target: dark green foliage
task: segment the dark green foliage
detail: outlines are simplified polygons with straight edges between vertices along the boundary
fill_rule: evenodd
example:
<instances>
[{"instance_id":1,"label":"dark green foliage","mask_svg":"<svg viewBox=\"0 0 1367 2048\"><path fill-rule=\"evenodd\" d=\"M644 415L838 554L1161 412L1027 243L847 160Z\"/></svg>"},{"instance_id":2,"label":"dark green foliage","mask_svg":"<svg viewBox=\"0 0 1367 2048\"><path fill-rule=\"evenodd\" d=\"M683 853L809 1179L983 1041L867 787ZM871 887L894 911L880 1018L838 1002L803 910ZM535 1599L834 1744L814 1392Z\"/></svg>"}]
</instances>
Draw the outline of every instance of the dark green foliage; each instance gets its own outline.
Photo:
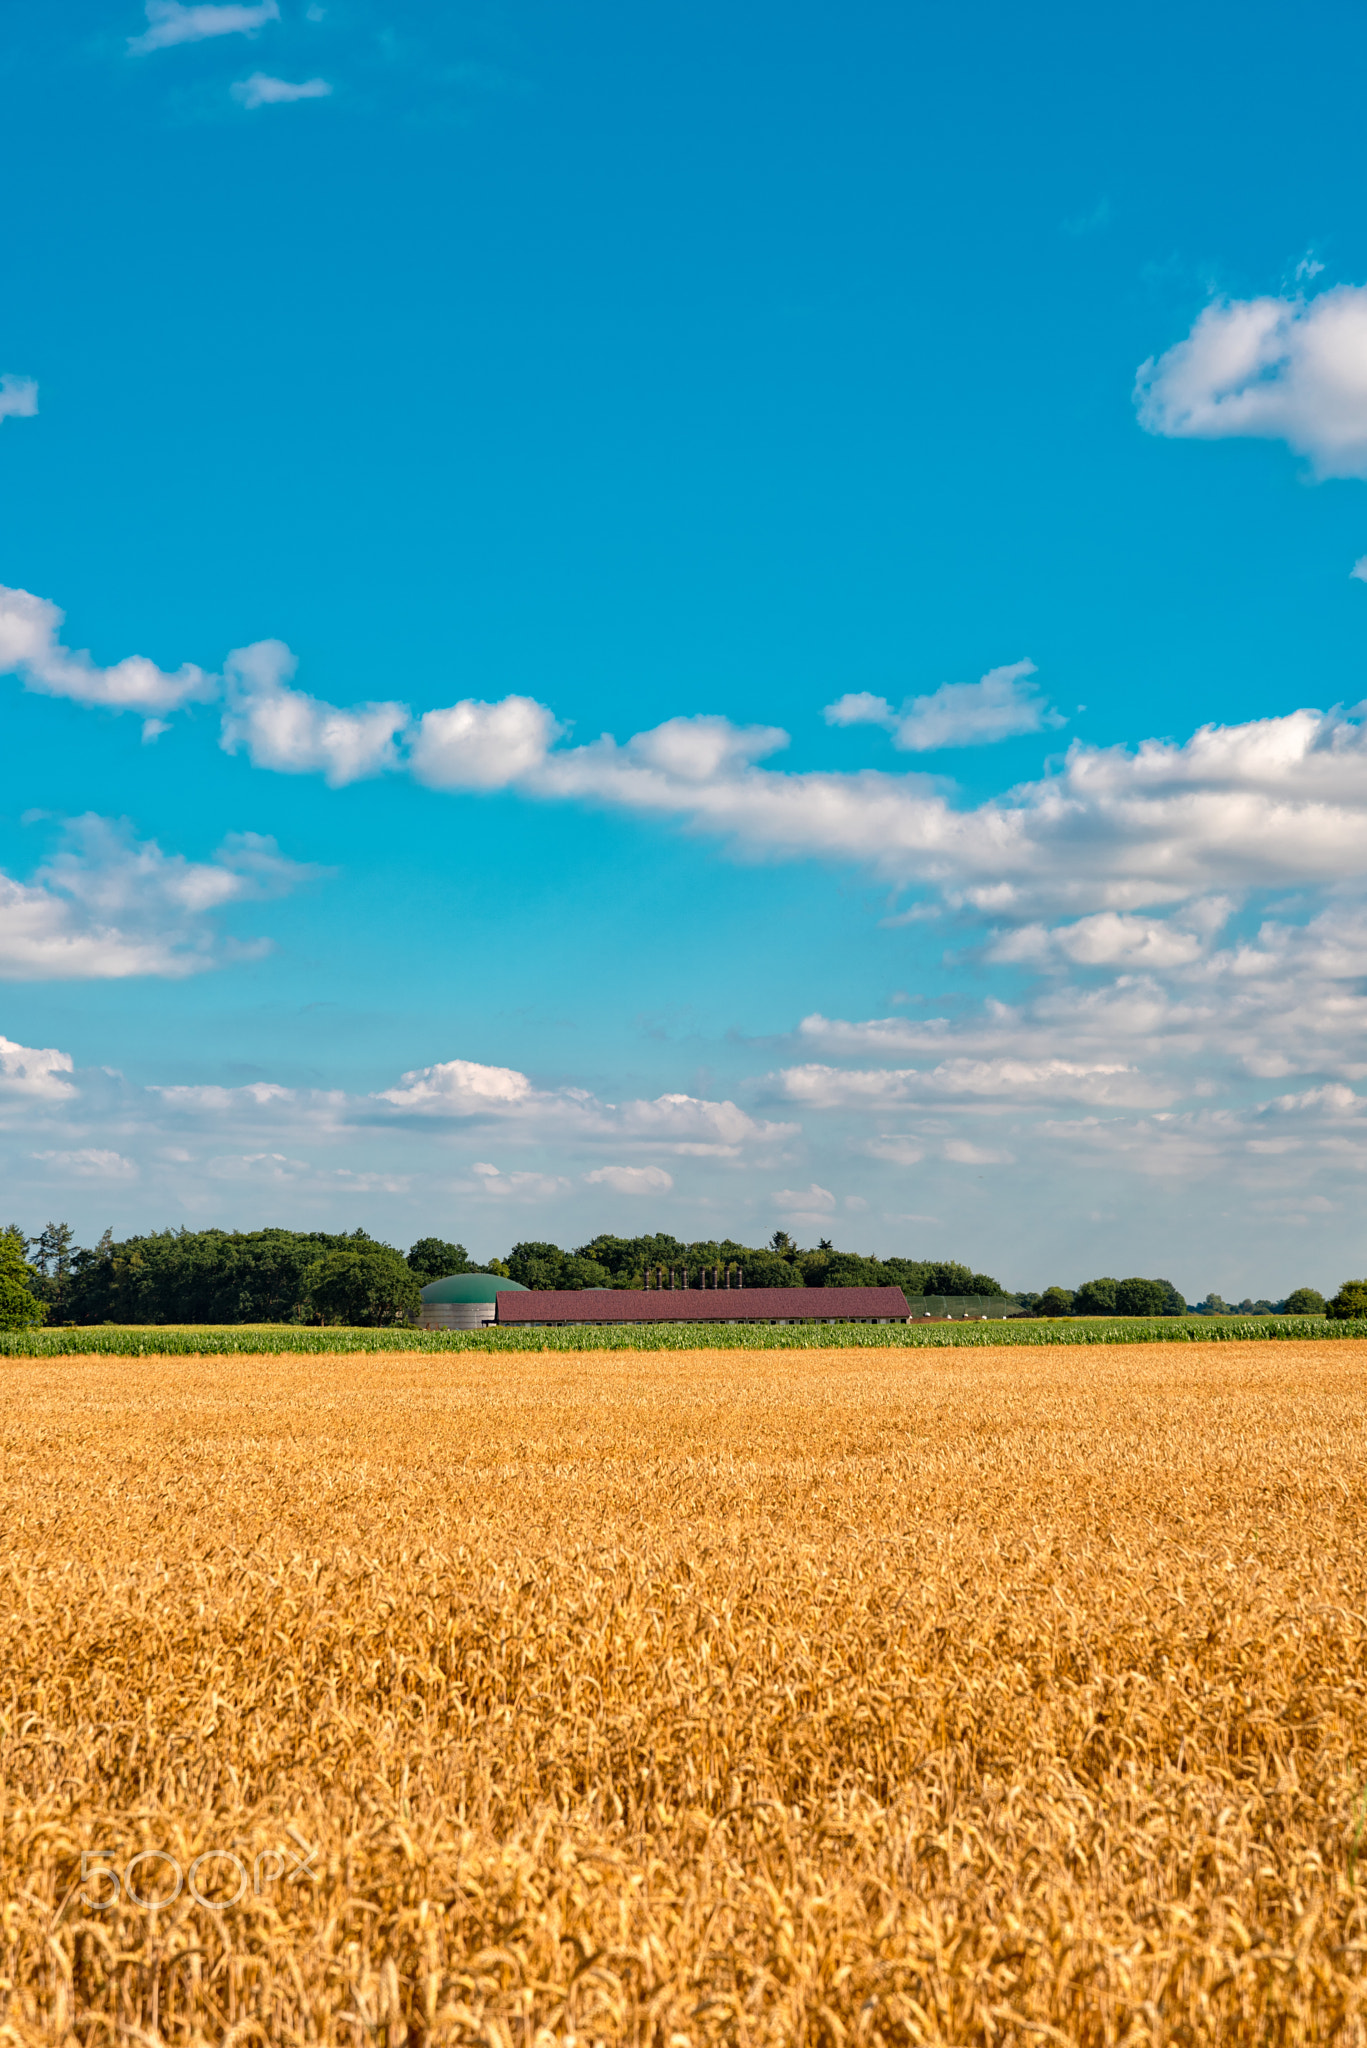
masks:
<instances>
[{"instance_id":1,"label":"dark green foliage","mask_svg":"<svg viewBox=\"0 0 1367 2048\"><path fill-rule=\"evenodd\" d=\"M475 1270L463 1245L429 1237L418 1240L409 1250L406 1261L420 1288L441 1279Z\"/></svg>"},{"instance_id":2,"label":"dark green foliage","mask_svg":"<svg viewBox=\"0 0 1367 2048\"><path fill-rule=\"evenodd\" d=\"M49 1221L40 1235L32 1244L33 1255L32 1264L37 1278L33 1290L46 1305L48 1313L53 1319L62 1320L68 1316L75 1254L74 1234L70 1226Z\"/></svg>"},{"instance_id":3,"label":"dark green foliage","mask_svg":"<svg viewBox=\"0 0 1367 2048\"><path fill-rule=\"evenodd\" d=\"M609 1287L614 1284L613 1275L600 1261L583 1253L568 1253L552 1243L541 1241L527 1241L514 1245L505 1262L508 1276L533 1290L581 1289L587 1287Z\"/></svg>"},{"instance_id":4,"label":"dark green foliage","mask_svg":"<svg viewBox=\"0 0 1367 2048\"><path fill-rule=\"evenodd\" d=\"M305 1310L320 1322L356 1328L373 1327L404 1321L418 1312L421 1302L419 1283L403 1257L392 1248L370 1241L325 1251L308 1266L303 1274Z\"/></svg>"},{"instance_id":5,"label":"dark green foliage","mask_svg":"<svg viewBox=\"0 0 1367 2048\"><path fill-rule=\"evenodd\" d=\"M1074 1299L1073 1312L1079 1315L1113 1315L1116 1311L1116 1295L1118 1283L1114 1278L1102 1277L1084 1283L1077 1291Z\"/></svg>"},{"instance_id":6,"label":"dark green foliage","mask_svg":"<svg viewBox=\"0 0 1367 2048\"><path fill-rule=\"evenodd\" d=\"M1049 1316L1071 1315L1074 1311L1074 1296L1072 1291L1057 1285L1052 1285L1043 1291L1037 1303L1039 1313Z\"/></svg>"},{"instance_id":7,"label":"dark green foliage","mask_svg":"<svg viewBox=\"0 0 1367 2048\"><path fill-rule=\"evenodd\" d=\"M1114 1305L1116 1313L1127 1316L1156 1316L1166 1312L1167 1294L1164 1282L1137 1277L1132 1277L1116 1282L1114 1290Z\"/></svg>"},{"instance_id":8,"label":"dark green foliage","mask_svg":"<svg viewBox=\"0 0 1367 2048\"><path fill-rule=\"evenodd\" d=\"M17 1332L35 1327L43 1322L47 1313L46 1304L39 1299L36 1290L40 1279L26 1259L28 1242L16 1224L0 1229L0 1330Z\"/></svg>"},{"instance_id":9,"label":"dark green foliage","mask_svg":"<svg viewBox=\"0 0 1367 2048\"><path fill-rule=\"evenodd\" d=\"M1327 1305L1327 1315L1336 1320L1367 1320L1367 1280L1346 1281Z\"/></svg>"},{"instance_id":10,"label":"dark green foliage","mask_svg":"<svg viewBox=\"0 0 1367 2048\"><path fill-rule=\"evenodd\" d=\"M1289 1295L1281 1306L1284 1313L1295 1315L1323 1315L1326 1311L1325 1299L1319 1291L1312 1288L1298 1288Z\"/></svg>"},{"instance_id":11,"label":"dark green foliage","mask_svg":"<svg viewBox=\"0 0 1367 2048\"><path fill-rule=\"evenodd\" d=\"M305 1311L305 1274L324 1252L376 1245L364 1230L349 1234L297 1233L279 1228L248 1232L170 1230L116 1243L108 1231L94 1251L78 1251L71 1260L67 1315L79 1323L265 1323L297 1320Z\"/></svg>"}]
</instances>

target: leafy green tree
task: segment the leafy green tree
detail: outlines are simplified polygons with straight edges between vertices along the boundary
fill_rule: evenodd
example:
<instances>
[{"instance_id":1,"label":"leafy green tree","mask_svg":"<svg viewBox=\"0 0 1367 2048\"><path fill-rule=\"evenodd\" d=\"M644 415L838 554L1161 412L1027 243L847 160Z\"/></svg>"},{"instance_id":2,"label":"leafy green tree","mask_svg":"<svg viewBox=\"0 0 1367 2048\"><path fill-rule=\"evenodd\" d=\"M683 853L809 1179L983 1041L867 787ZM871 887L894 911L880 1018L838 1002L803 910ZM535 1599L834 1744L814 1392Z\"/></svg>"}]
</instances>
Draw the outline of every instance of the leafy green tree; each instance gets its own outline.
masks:
<instances>
[{"instance_id":1,"label":"leafy green tree","mask_svg":"<svg viewBox=\"0 0 1367 2048\"><path fill-rule=\"evenodd\" d=\"M882 1261L885 1284L899 1286L908 1298L923 1296L934 1291L929 1284L938 1269L937 1262L915 1261L894 1256Z\"/></svg>"},{"instance_id":2,"label":"leafy green tree","mask_svg":"<svg viewBox=\"0 0 1367 2048\"><path fill-rule=\"evenodd\" d=\"M1165 1282L1137 1277L1131 1277L1115 1283L1114 1298L1115 1310L1119 1315L1137 1317L1157 1317L1165 1312L1167 1297Z\"/></svg>"},{"instance_id":3,"label":"leafy green tree","mask_svg":"<svg viewBox=\"0 0 1367 2048\"><path fill-rule=\"evenodd\" d=\"M955 1262L943 1262L932 1267L926 1277L922 1291L927 1295L943 1297L971 1297L980 1292L976 1281L984 1276L975 1276L969 1268ZM990 1291L1001 1292L994 1281Z\"/></svg>"},{"instance_id":4,"label":"leafy green tree","mask_svg":"<svg viewBox=\"0 0 1367 2048\"><path fill-rule=\"evenodd\" d=\"M463 1245L428 1237L418 1240L409 1250L406 1261L418 1282L419 1288L441 1279L475 1270Z\"/></svg>"},{"instance_id":5,"label":"leafy green tree","mask_svg":"<svg viewBox=\"0 0 1367 2048\"><path fill-rule=\"evenodd\" d=\"M980 1273L975 1273L972 1277L972 1294L980 1298L1003 1296L1006 1291L993 1277Z\"/></svg>"},{"instance_id":6,"label":"leafy green tree","mask_svg":"<svg viewBox=\"0 0 1367 2048\"><path fill-rule=\"evenodd\" d=\"M607 1267L592 1259L573 1254L564 1259L560 1285L572 1289L597 1288L612 1288L613 1276Z\"/></svg>"},{"instance_id":7,"label":"leafy green tree","mask_svg":"<svg viewBox=\"0 0 1367 2048\"><path fill-rule=\"evenodd\" d=\"M1043 1291L1038 1300L1038 1307L1041 1314L1049 1316L1060 1316L1071 1315L1074 1311L1074 1296L1071 1290L1058 1285L1051 1285Z\"/></svg>"},{"instance_id":8,"label":"leafy green tree","mask_svg":"<svg viewBox=\"0 0 1367 2048\"><path fill-rule=\"evenodd\" d=\"M798 1248L795 1242L785 1230L779 1229L773 1233L767 1248L786 1261L792 1261L797 1256Z\"/></svg>"},{"instance_id":9,"label":"leafy green tree","mask_svg":"<svg viewBox=\"0 0 1367 2048\"><path fill-rule=\"evenodd\" d=\"M837 1288L895 1285L900 1284L889 1277L884 1262L876 1258L845 1252L832 1251L824 1256L820 1265L809 1267L808 1259L804 1258L801 1265L805 1283Z\"/></svg>"},{"instance_id":10,"label":"leafy green tree","mask_svg":"<svg viewBox=\"0 0 1367 2048\"><path fill-rule=\"evenodd\" d=\"M49 1221L32 1247L34 1254L32 1264L39 1278L35 1291L47 1305L49 1314L61 1318L67 1317L72 1281L72 1267L76 1252L73 1232L70 1226Z\"/></svg>"},{"instance_id":11,"label":"leafy green tree","mask_svg":"<svg viewBox=\"0 0 1367 2048\"><path fill-rule=\"evenodd\" d=\"M513 1246L506 1261L509 1276L524 1286L539 1291L558 1289L565 1284L563 1274L567 1255L560 1247L548 1241L523 1241Z\"/></svg>"},{"instance_id":12,"label":"leafy green tree","mask_svg":"<svg viewBox=\"0 0 1367 2048\"><path fill-rule=\"evenodd\" d=\"M1198 1306L1197 1312L1212 1315L1223 1315L1231 1313L1230 1307L1221 1296L1211 1291Z\"/></svg>"},{"instance_id":13,"label":"leafy green tree","mask_svg":"<svg viewBox=\"0 0 1367 2048\"><path fill-rule=\"evenodd\" d=\"M1367 1320L1367 1280L1345 1282L1327 1305L1327 1313L1330 1318L1341 1320Z\"/></svg>"},{"instance_id":14,"label":"leafy green tree","mask_svg":"<svg viewBox=\"0 0 1367 2048\"><path fill-rule=\"evenodd\" d=\"M187 1323L246 1323L295 1321L306 1312L304 1275L324 1251L373 1248L377 1242L362 1230L349 1234L299 1233L278 1229L239 1233L212 1229L203 1231L171 1230L116 1242L107 1230L94 1252L78 1251L71 1261L70 1316L78 1322Z\"/></svg>"},{"instance_id":15,"label":"leafy green tree","mask_svg":"<svg viewBox=\"0 0 1367 2048\"><path fill-rule=\"evenodd\" d=\"M1116 1297L1119 1283L1112 1277L1104 1277L1085 1282L1078 1290L1074 1298L1073 1312L1080 1315L1111 1315L1116 1313Z\"/></svg>"},{"instance_id":16,"label":"leafy green tree","mask_svg":"<svg viewBox=\"0 0 1367 2048\"><path fill-rule=\"evenodd\" d=\"M801 1267L767 1248L749 1249L741 1248L744 1256L737 1262L743 1267L743 1279L745 1288L791 1288L804 1286L805 1282Z\"/></svg>"},{"instance_id":17,"label":"leafy green tree","mask_svg":"<svg viewBox=\"0 0 1367 2048\"><path fill-rule=\"evenodd\" d=\"M1187 1307L1184 1295L1168 1280L1160 1278L1154 1283L1164 1290L1164 1305L1158 1313L1168 1316L1180 1316L1186 1314Z\"/></svg>"},{"instance_id":18,"label":"leafy green tree","mask_svg":"<svg viewBox=\"0 0 1367 2048\"><path fill-rule=\"evenodd\" d=\"M391 1247L373 1244L326 1251L307 1268L304 1277L305 1304L321 1322L352 1327L370 1327L400 1322L416 1314L422 1302L418 1281L402 1256Z\"/></svg>"},{"instance_id":19,"label":"leafy green tree","mask_svg":"<svg viewBox=\"0 0 1367 2048\"><path fill-rule=\"evenodd\" d=\"M1281 1305L1283 1312L1293 1315L1304 1315L1323 1316L1326 1311L1325 1297L1318 1291L1312 1288L1298 1288L1291 1293Z\"/></svg>"},{"instance_id":20,"label":"leafy green tree","mask_svg":"<svg viewBox=\"0 0 1367 2048\"><path fill-rule=\"evenodd\" d=\"M18 1330L41 1324L47 1315L47 1305L36 1297L34 1286L37 1276L26 1258L27 1240L17 1226L11 1225L0 1231L0 1329Z\"/></svg>"}]
</instances>

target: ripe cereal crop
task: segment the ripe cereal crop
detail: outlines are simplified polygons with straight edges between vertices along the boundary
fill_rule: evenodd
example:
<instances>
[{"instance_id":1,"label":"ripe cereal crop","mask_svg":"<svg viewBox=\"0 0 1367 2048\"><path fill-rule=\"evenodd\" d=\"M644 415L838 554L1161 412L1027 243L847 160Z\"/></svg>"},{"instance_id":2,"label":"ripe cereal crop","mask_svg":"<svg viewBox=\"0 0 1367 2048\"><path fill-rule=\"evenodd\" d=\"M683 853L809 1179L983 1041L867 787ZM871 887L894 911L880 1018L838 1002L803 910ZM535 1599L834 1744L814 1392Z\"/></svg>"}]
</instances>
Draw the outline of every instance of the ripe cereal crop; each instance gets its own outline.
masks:
<instances>
[{"instance_id":1,"label":"ripe cereal crop","mask_svg":"<svg viewBox=\"0 0 1367 2048\"><path fill-rule=\"evenodd\" d=\"M1039 2044L1367 2044L1367 1342L1260 1343L397 1352L9 1358L0 1435L0 2044L385 2044L555 2048L844 2048L844 2043Z\"/></svg>"}]
</instances>

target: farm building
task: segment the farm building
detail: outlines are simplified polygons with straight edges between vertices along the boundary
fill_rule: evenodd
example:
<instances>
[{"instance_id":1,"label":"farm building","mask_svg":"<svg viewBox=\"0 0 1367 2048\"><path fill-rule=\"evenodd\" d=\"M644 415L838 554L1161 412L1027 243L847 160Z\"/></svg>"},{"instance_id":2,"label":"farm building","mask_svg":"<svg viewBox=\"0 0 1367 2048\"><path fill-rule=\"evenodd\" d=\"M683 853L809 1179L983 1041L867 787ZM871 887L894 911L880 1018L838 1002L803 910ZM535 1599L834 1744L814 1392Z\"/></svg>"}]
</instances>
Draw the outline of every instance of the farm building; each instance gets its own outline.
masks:
<instances>
[{"instance_id":1,"label":"farm building","mask_svg":"<svg viewBox=\"0 0 1367 2048\"><path fill-rule=\"evenodd\" d=\"M418 1327L428 1329L475 1328L495 1322L497 1301L502 1292L520 1295L528 1292L519 1282L485 1273L468 1273L446 1277L421 1289L422 1306L418 1318Z\"/></svg>"},{"instance_id":2,"label":"farm building","mask_svg":"<svg viewBox=\"0 0 1367 2048\"><path fill-rule=\"evenodd\" d=\"M831 1320L890 1323L908 1321L908 1303L900 1287L799 1288L681 1289L623 1289L541 1290L499 1294L496 1319L499 1325L520 1327L573 1324L818 1322Z\"/></svg>"}]
</instances>

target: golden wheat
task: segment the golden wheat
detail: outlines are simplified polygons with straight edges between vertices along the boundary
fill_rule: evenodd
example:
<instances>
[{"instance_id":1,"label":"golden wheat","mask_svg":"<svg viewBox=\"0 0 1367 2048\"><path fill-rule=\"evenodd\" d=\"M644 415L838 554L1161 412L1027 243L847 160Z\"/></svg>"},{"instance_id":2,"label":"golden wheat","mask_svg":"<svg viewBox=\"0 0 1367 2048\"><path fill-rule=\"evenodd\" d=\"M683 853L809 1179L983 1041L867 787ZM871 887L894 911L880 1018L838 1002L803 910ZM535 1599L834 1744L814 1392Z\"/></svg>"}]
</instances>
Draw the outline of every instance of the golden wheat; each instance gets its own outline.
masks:
<instances>
[{"instance_id":1,"label":"golden wheat","mask_svg":"<svg viewBox=\"0 0 1367 2048\"><path fill-rule=\"evenodd\" d=\"M0 2042L92 2043L687 2044L1367 2043L1367 1725L1367 1343L987 1351L24 1360L4 1367L0 1823L3 1887Z\"/></svg>"}]
</instances>

